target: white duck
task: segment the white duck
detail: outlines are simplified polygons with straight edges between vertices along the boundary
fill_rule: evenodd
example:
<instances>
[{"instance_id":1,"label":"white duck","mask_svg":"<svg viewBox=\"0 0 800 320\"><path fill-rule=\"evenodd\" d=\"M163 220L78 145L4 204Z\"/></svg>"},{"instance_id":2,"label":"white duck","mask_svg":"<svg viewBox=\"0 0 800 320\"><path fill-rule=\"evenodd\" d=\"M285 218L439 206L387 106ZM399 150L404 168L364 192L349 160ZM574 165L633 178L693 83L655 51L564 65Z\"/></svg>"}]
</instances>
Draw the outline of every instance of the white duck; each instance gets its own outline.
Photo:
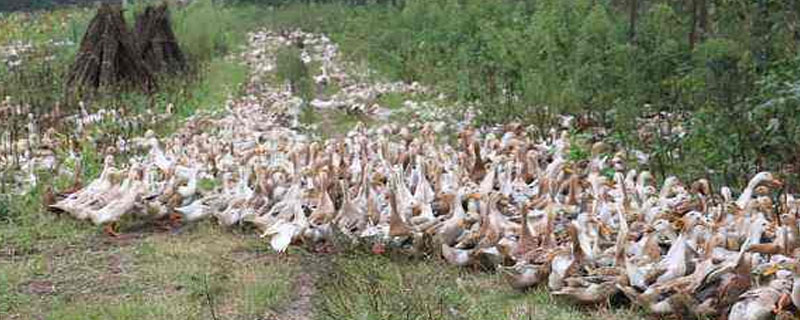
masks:
<instances>
[{"instance_id":1,"label":"white duck","mask_svg":"<svg viewBox=\"0 0 800 320\"><path fill-rule=\"evenodd\" d=\"M135 206L138 199L144 190L141 179L141 172L138 164L134 162L134 165L130 168L127 179L123 183L120 189L120 197L110 202L100 209L95 211L90 211L89 215L93 223L97 225L105 224L104 231L111 236L118 235L114 229L116 221L123 215L132 210Z\"/></svg>"},{"instance_id":2,"label":"white duck","mask_svg":"<svg viewBox=\"0 0 800 320\"><path fill-rule=\"evenodd\" d=\"M770 183L774 187L778 188L782 186L782 182L774 177L770 172L760 172L753 177L748 183L746 187L740 196L736 201L736 205L741 209L747 208L748 203L752 200L755 189L757 187L763 183Z\"/></svg>"},{"instance_id":3,"label":"white duck","mask_svg":"<svg viewBox=\"0 0 800 320\"><path fill-rule=\"evenodd\" d=\"M117 170L113 166L114 161L113 156L109 155L104 158L104 167L99 177L84 188L68 196L64 199L52 205L52 208L58 209L69 213L79 220L83 220L89 217L84 209L83 204L91 201L96 197L108 191L113 187L112 176Z\"/></svg>"},{"instance_id":4,"label":"white duck","mask_svg":"<svg viewBox=\"0 0 800 320\"><path fill-rule=\"evenodd\" d=\"M197 199L190 204L182 207L175 208L175 211L181 214L183 221L190 222L198 221L210 216L212 212L211 207L205 204L203 199Z\"/></svg>"}]
</instances>

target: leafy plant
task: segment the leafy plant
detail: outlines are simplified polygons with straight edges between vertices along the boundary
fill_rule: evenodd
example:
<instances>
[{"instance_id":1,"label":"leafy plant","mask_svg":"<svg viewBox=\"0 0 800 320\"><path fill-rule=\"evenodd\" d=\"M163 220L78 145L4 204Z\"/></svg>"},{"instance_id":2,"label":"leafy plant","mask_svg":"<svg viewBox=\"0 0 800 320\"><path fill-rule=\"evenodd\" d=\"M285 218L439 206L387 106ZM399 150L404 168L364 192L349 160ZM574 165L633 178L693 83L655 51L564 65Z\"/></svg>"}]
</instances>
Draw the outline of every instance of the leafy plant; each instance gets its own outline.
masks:
<instances>
[{"instance_id":1,"label":"leafy plant","mask_svg":"<svg viewBox=\"0 0 800 320\"><path fill-rule=\"evenodd\" d=\"M276 57L276 63L277 67L276 74L280 80L289 84L292 90L307 101L313 100L314 92L314 84L307 65L301 59L301 51L293 47L283 47L278 50Z\"/></svg>"}]
</instances>

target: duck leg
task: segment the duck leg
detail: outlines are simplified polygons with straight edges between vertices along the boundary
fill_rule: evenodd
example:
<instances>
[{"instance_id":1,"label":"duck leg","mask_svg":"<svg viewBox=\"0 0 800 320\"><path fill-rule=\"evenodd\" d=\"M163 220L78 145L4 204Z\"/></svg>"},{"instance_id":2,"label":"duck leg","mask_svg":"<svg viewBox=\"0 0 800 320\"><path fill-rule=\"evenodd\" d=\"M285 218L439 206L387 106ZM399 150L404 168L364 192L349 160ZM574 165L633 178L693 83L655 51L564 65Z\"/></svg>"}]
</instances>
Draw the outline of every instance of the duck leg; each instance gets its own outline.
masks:
<instances>
[{"instance_id":1,"label":"duck leg","mask_svg":"<svg viewBox=\"0 0 800 320\"><path fill-rule=\"evenodd\" d=\"M114 230L118 227L116 222L110 222L112 223L105 224L103 228L103 232L110 237L114 237L115 238L119 236L119 233Z\"/></svg>"},{"instance_id":2,"label":"duck leg","mask_svg":"<svg viewBox=\"0 0 800 320\"><path fill-rule=\"evenodd\" d=\"M179 228L182 224L182 216L179 214L174 212L169 215L169 221L172 228Z\"/></svg>"},{"instance_id":3,"label":"duck leg","mask_svg":"<svg viewBox=\"0 0 800 320\"><path fill-rule=\"evenodd\" d=\"M791 296L787 293L782 293L776 304L775 309L774 307L773 313L777 315L782 313L784 309L790 305L792 305Z\"/></svg>"},{"instance_id":4,"label":"duck leg","mask_svg":"<svg viewBox=\"0 0 800 320\"><path fill-rule=\"evenodd\" d=\"M165 215L167 216L157 219L154 223L157 228L162 231L169 231L172 229L171 218L170 220L170 215Z\"/></svg>"}]
</instances>

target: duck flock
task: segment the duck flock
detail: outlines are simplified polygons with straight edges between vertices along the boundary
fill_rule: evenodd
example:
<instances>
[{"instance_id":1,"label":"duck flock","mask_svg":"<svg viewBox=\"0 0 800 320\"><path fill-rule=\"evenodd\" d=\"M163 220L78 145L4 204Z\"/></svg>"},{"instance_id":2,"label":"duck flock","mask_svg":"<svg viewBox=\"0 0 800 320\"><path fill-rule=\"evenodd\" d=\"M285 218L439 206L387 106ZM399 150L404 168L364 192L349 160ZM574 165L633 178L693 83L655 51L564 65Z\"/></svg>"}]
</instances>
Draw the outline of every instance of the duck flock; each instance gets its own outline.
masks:
<instances>
[{"instance_id":1,"label":"duck flock","mask_svg":"<svg viewBox=\"0 0 800 320\"><path fill-rule=\"evenodd\" d=\"M168 218L175 224L214 218L222 226L253 225L278 253L297 243L315 247L340 237L369 245L377 255L386 250L443 257L450 264L468 268L491 269L504 274L512 287L522 290L539 286L546 287L554 296L580 305L601 305L620 298L650 313L694 318L763 319L795 317L800 309L800 236L797 219L800 201L787 193L773 198L783 183L767 171L756 174L738 196L728 187L711 186L707 180L683 181L671 176L658 186L650 172L629 169L625 155L600 142L594 144L587 160L570 160L571 138L566 130L535 139L527 126L512 124L488 128L472 128L467 121L447 120L447 113L428 106L417 109L428 114L407 122L356 126L344 136L325 140L308 135L297 119L303 101L293 95L290 87L274 86L265 81L275 69L276 49L286 45L300 45L304 62L319 61L322 71L313 79L319 86L334 81L343 88L334 101L316 100L309 104L318 108L354 108L366 113L381 114L388 111L373 100L386 92L412 94L428 90L418 85L390 84L366 85L348 74L336 58L336 46L325 36L305 33L260 31L250 35L250 48L242 55L253 71L245 94L229 102L224 116L196 115L172 136L160 139L151 132L131 143L131 148L143 148L145 156L135 157L123 166L115 166L114 155L107 155L101 176L81 189L52 204L53 208L106 227L113 235L113 224L126 214L146 219ZM448 132L455 142L443 141Z\"/></svg>"}]
</instances>

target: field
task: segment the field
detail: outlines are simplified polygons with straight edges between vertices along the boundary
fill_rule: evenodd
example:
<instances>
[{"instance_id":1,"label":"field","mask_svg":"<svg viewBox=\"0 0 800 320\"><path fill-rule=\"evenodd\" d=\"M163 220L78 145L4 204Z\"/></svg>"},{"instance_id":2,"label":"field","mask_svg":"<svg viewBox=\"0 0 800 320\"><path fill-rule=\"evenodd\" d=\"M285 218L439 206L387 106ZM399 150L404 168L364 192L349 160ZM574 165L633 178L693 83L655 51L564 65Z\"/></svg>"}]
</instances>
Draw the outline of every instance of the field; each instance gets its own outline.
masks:
<instances>
[{"instance_id":1,"label":"field","mask_svg":"<svg viewBox=\"0 0 800 320\"><path fill-rule=\"evenodd\" d=\"M9 97L2 102L0 208L0 319L641 319L647 311L620 292L593 306L577 306L555 296L543 285L524 291L511 289L505 272L475 266L460 268L446 263L437 251L411 254L371 247L336 238L332 245L296 245L279 254L255 226L241 222L223 227L213 219L177 224L153 218L127 215L117 223L119 235L111 237L104 228L47 208L57 193L101 176L105 154L116 154L114 165L122 167L148 156L135 142L150 134L165 142L211 122L225 119L250 104L269 105L264 113L285 107L280 124L323 144L344 139L361 128L374 131L389 125L425 122L445 125L434 138L456 146L461 140L459 129L469 126L490 130L517 123L526 124L531 135L547 140L568 121L567 161L576 167L599 158L606 162L621 156L630 169L652 171L657 186L673 175L687 181L705 177L717 189L725 185L740 191L754 173L771 169L783 182L772 198L790 204L783 195L797 192L799 129L797 59L789 40L793 34L780 28L794 16L773 22L769 60L762 65L751 54L751 46L762 38L756 31L744 37L724 13L747 9L718 3L713 27L703 26L703 41L683 43L690 27L658 28L687 20L685 8L661 3L639 8L642 17L635 43L629 43L625 6L610 0L596 6L586 1L546 1L534 11L530 1L503 1L482 7L481 1L225 1L197 0L172 7L172 27L190 66L185 72L159 75L157 92L99 91L96 95L72 97L64 81L96 8L67 6L27 12L0 12L0 97ZM30 116L43 133L51 128L60 146L43 155L17 140L32 141ZM308 40L330 39L338 50L333 60L300 59ZM199 179L198 194L215 192L225 184L212 178ZM138 1L123 13L129 28L146 3ZM62 118L100 115L90 123L76 127ZM59 164L49 169L30 164L38 157L52 159ZM296 40L278 48L258 37ZM618 179L612 166L595 173L609 180ZM339 99L348 102L345 107L314 106ZM326 76L347 78L339 82L315 80ZM596 151L607 144L618 148L618 152ZM462 15L448 24L450 12L457 10ZM623 233L619 224L604 237ZM782 12L783 4L768 9L768 13ZM297 30L312 32L296 41ZM287 86L291 96L281 96ZM772 229L766 239L777 237Z\"/></svg>"},{"instance_id":2,"label":"field","mask_svg":"<svg viewBox=\"0 0 800 320\"><path fill-rule=\"evenodd\" d=\"M594 311L589 314L553 303L545 292L519 293L506 289L501 276L460 270L442 265L438 260L375 257L357 252L317 257L300 248L282 256L272 252L264 241L242 230L223 229L209 222L188 226L175 232L163 231L148 223L125 225L121 238L107 238L96 228L43 210L41 200L44 190L41 186L22 197L4 197L0 207L0 237L3 247L0 256L0 319L301 319L457 319L538 318L571 319L603 314L610 311ZM187 51L200 62L196 80L177 79L147 107L144 97L133 95L111 102L129 105L141 112L148 107L163 111L168 101L179 107L174 118L157 131L166 134L185 117L198 111L220 108L226 98L237 91L244 81L247 69L227 56L238 51L246 29L269 25L269 19L232 20L248 13L250 7L231 7L216 17L226 19L204 27L190 21L213 15L210 3L176 13L175 28ZM33 65L23 70L38 85L46 81L48 90L39 90L22 81L7 81L21 87L4 87L4 94L14 94L14 98L35 103L34 108L44 108L59 97L61 76L81 37L93 10L64 8L45 12L6 14L0 22L1 43L20 41L31 44L36 54L29 55L24 63ZM88 164L83 173L87 180L98 173L95 155L83 152L81 162ZM334 115L330 126L342 127L334 131L344 132L355 123L348 115ZM313 286L312 302L296 305L303 286ZM68 183L69 177L50 177L43 173L42 178L55 182L59 189ZM53 39L64 39L64 48L48 46ZM48 54L56 57L42 64L41 57ZM613 312L614 316L626 318L631 314ZM408 296L407 292L419 292L425 294ZM360 284L361 288L350 288L352 283Z\"/></svg>"}]
</instances>

